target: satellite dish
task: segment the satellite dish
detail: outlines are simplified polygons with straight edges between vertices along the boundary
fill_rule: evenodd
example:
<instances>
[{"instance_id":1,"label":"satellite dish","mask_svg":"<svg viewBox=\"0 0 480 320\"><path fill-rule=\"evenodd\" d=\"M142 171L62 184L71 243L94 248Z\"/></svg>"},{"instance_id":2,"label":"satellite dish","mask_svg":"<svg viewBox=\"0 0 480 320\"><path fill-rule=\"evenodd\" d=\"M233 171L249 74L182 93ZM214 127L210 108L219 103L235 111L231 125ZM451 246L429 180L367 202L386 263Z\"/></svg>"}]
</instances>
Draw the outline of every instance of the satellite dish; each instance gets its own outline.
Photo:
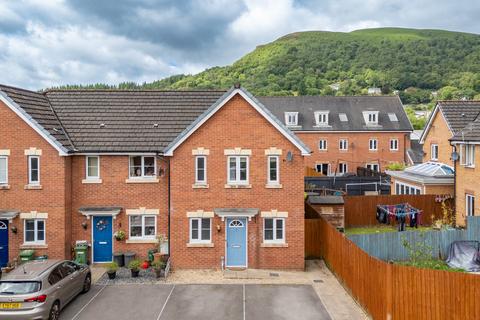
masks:
<instances>
[{"instance_id":1,"label":"satellite dish","mask_svg":"<svg viewBox=\"0 0 480 320\"><path fill-rule=\"evenodd\" d=\"M292 162L293 160L293 153L290 151L288 151L286 158L288 162Z\"/></svg>"}]
</instances>

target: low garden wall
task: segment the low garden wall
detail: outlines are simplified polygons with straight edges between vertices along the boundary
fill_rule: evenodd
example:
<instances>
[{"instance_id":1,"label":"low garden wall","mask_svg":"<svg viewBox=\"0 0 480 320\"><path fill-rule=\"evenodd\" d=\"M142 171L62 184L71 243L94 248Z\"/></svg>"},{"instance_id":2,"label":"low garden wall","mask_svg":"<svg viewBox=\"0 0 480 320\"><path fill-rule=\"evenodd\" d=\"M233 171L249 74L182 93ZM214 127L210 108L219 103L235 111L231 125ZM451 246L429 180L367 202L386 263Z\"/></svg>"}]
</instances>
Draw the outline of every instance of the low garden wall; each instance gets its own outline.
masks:
<instances>
[{"instance_id":1,"label":"low garden wall","mask_svg":"<svg viewBox=\"0 0 480 320\"><path fill-rule=\"evenodd\" d=\"M475 240L480 241L480 217L467 217L467 229L416 231L393 232L383 233L368 234L348 235L348 238L364 251L370 255L385 261L400 261L408 259L408 251L403 245L403 239L406 240L415 247L415 243L421 242L432 248L432 257L445 259L448 255L449 246L452 242L462 240Z\"/></svg>"}]
</instances>

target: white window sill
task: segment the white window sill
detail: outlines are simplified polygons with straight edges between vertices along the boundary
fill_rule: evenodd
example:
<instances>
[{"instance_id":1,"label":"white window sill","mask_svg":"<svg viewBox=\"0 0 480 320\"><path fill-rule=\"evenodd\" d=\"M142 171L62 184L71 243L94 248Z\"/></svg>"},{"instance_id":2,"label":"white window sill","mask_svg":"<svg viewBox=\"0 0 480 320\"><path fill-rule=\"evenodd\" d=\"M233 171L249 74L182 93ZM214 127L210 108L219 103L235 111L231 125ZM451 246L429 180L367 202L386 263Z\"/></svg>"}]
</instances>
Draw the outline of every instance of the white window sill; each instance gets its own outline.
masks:
<instances>
[{"instance_id":1,"label":"white window sill","mask_svg":"<svg viewBox=\"0 0 480 320\"><path fill-rule=\"evenodd\" d=\"M288 244L286 243L281 243L269 242L265 242L261 244L261 247L266 248L284 248L288 247Z\"/></svg>"},{"instance_id":2,"label":"white window sill","mask_svg":"<svg viewBox=\"0 0 480 320\"><path fill-rule=\"evenodd\" d=\"M20 249L47 249L48 247L48 245L44 243L22 243L24 244L20 245Z\"/></svg>"},{"instance_id":3,"label":"white window sill","mask_svg":"<svg viewBox=\"0 0 480 320\"><path fill-rule=\"evenodd\" d=\"M24 189L27 190L39 190L43 189L42 185L37 185L27 184L29 185L25 185Z\"/></svg>"},{"instance_id":4,"label":"white window sill","mask_svg":"<svg viewBox=\"0 0 480 320\"><path fill-rule=\"evenodd\" d=\"M0 184L0 190L6 190L10 189L10 185L6 184Z\"/></svg>"},{"instance_id":5,"label":"white window sill","mask_svg":"<svg viewBox=\"0 0 480 320\"><path fill-rule=\"evenodd\" d=\"M209 184L203 184L197 183L199 184L193 184L192 187L194 189L205 189L209 188Z\"/></svg>"},{"instance_id":6,"label":"white window sill","mask_svg":"<svg viewBox=\"0 0 480 320\"><path fill-rule=\"evenodd\" d=\"M369 149L369 152L378 152L378 149Z\"/></svg>"},{"instance_id":7,"label":"white window sill","mask_svg":"<svg viewBox=\"0 0 480 320\"><path fill-rule=\"evenodd\" d=\"M252 188L252 185L250 184L225 184L225 188L228 189L248 189Z\"/></svg>"},{"instance_id":8,"label":"white window sill","mask_svg":"<svg viewBox=\"0 0 480 320\"><path fill-rule=\"evenodd\" d=\"M466 168L474 169L475 167L475 165L462 165Z\"/></svg>"},{"instance_id":9,"label":"white window sill","mask_svg":"<svg viewBox=\"0 0 480 320\"><path fill-rule=\"evenodd\" d=\"M266 183L265 188L270 189L279 189L283 188L283 185L281 184L267 184Z\"/></svg>"},{"instance_id":10,"label":"white window sill","mask_svg":"<svg viewBox=\"0 0 480 320\"><path fill-rule=\"evenodd\" d=\"M159 181L159 179L157 178L129 178L124 181L127 183L132 183L130 184L140 183L138 184L147 183L158 183Z\"/></svg>"},{"instance_id":11,"label":"white window sill","mask_svg":"<svg viewBox=\"0 0 480 320\"><path fill-rule=\"evenodd\" d=\"M187 247L194 248L213 248L214 246L214 244L212 243L187 243Z\"/></svg>"},{"instance_id":12,"label":"white window sill","mask_svg":"<svg viewBox=\"0 0 480 320\"><path fill-rule=\"evenodd\" d=\"M125 241L127 242L125 243L130 244L158 244L158 240L154 239L129 239Z\"/></svg>"},{"instance_id":13,"label":"white window sill","mask_svg":"<svg viewBox=\"0 0 480 320\"><path fill-rule=\"evenodd\" d=\"M83 179L82 182L84 184L100 184L102 183L102 179L96 179L90 178L92 179Z\"/></svg>"},{"instance_id":14,"label":"white window sill","mask_svg":"<svg viewBox=\"0 0 480 320\"><path fill-rule=\"evenodd\" d=\"M327 149L319 149L320 152L326 152L329 150Z\"/></svg>"}]
</instances>

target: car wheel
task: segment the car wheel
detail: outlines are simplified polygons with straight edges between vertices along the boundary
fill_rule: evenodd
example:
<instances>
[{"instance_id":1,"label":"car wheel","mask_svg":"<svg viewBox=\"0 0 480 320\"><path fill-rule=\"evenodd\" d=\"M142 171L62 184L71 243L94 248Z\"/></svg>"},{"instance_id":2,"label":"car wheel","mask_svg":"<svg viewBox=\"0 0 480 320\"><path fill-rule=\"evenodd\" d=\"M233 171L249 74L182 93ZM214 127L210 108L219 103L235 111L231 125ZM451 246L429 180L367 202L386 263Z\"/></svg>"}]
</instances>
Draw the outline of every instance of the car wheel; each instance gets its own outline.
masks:
<instances>
[{"instance_id":1,"label":"car wheel","mask_svg":"<svg viewBox=\"0 0 480 320\"><path fill-rule=\"evenodd\" d=\"M89 273L85 278L83 285L82 293L85 293L89 291L91 286L91 276Z\"/></svg>"},{"instance_id":2,"label":"car wheel","mask_svg":"<svg viewBox=\"0 0 480 320\"><path fill-rule=\"evenodd\" d=\"M56 301L52 306L49 313L49 320L58 320L60 315L60 305L58 301Z\"/></svg>"}]
</instances>

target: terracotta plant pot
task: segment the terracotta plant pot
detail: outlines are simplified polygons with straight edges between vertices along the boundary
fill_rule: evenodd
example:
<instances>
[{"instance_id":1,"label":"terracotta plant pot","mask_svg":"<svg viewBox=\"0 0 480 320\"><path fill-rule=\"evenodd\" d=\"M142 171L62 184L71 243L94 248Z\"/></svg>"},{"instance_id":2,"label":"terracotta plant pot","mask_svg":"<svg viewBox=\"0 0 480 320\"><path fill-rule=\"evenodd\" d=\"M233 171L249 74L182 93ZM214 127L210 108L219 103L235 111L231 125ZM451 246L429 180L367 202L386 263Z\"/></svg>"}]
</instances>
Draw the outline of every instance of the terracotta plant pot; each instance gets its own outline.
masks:
<instances>
[{"instance_id":1,"label":"terracotta plant pot","mask_svg":"<svg viewBox=\"0 0 480 320\"><path fill-rule=\"evenodd\" d=\"M115 279L116 277L116 272L107 272L109 279Z\"/></svg>"},{"instance_id":2,"label":"terracotta plant pot","mask_svg":"<svg viewBox=\"0 0 480 320\"><path fill-rule=\"evenodd\" d=\"M131 274L132 278L135 278L139 276L139 274L140 270L137 270L131 269Z\"/></svg>"}]
</instances>

